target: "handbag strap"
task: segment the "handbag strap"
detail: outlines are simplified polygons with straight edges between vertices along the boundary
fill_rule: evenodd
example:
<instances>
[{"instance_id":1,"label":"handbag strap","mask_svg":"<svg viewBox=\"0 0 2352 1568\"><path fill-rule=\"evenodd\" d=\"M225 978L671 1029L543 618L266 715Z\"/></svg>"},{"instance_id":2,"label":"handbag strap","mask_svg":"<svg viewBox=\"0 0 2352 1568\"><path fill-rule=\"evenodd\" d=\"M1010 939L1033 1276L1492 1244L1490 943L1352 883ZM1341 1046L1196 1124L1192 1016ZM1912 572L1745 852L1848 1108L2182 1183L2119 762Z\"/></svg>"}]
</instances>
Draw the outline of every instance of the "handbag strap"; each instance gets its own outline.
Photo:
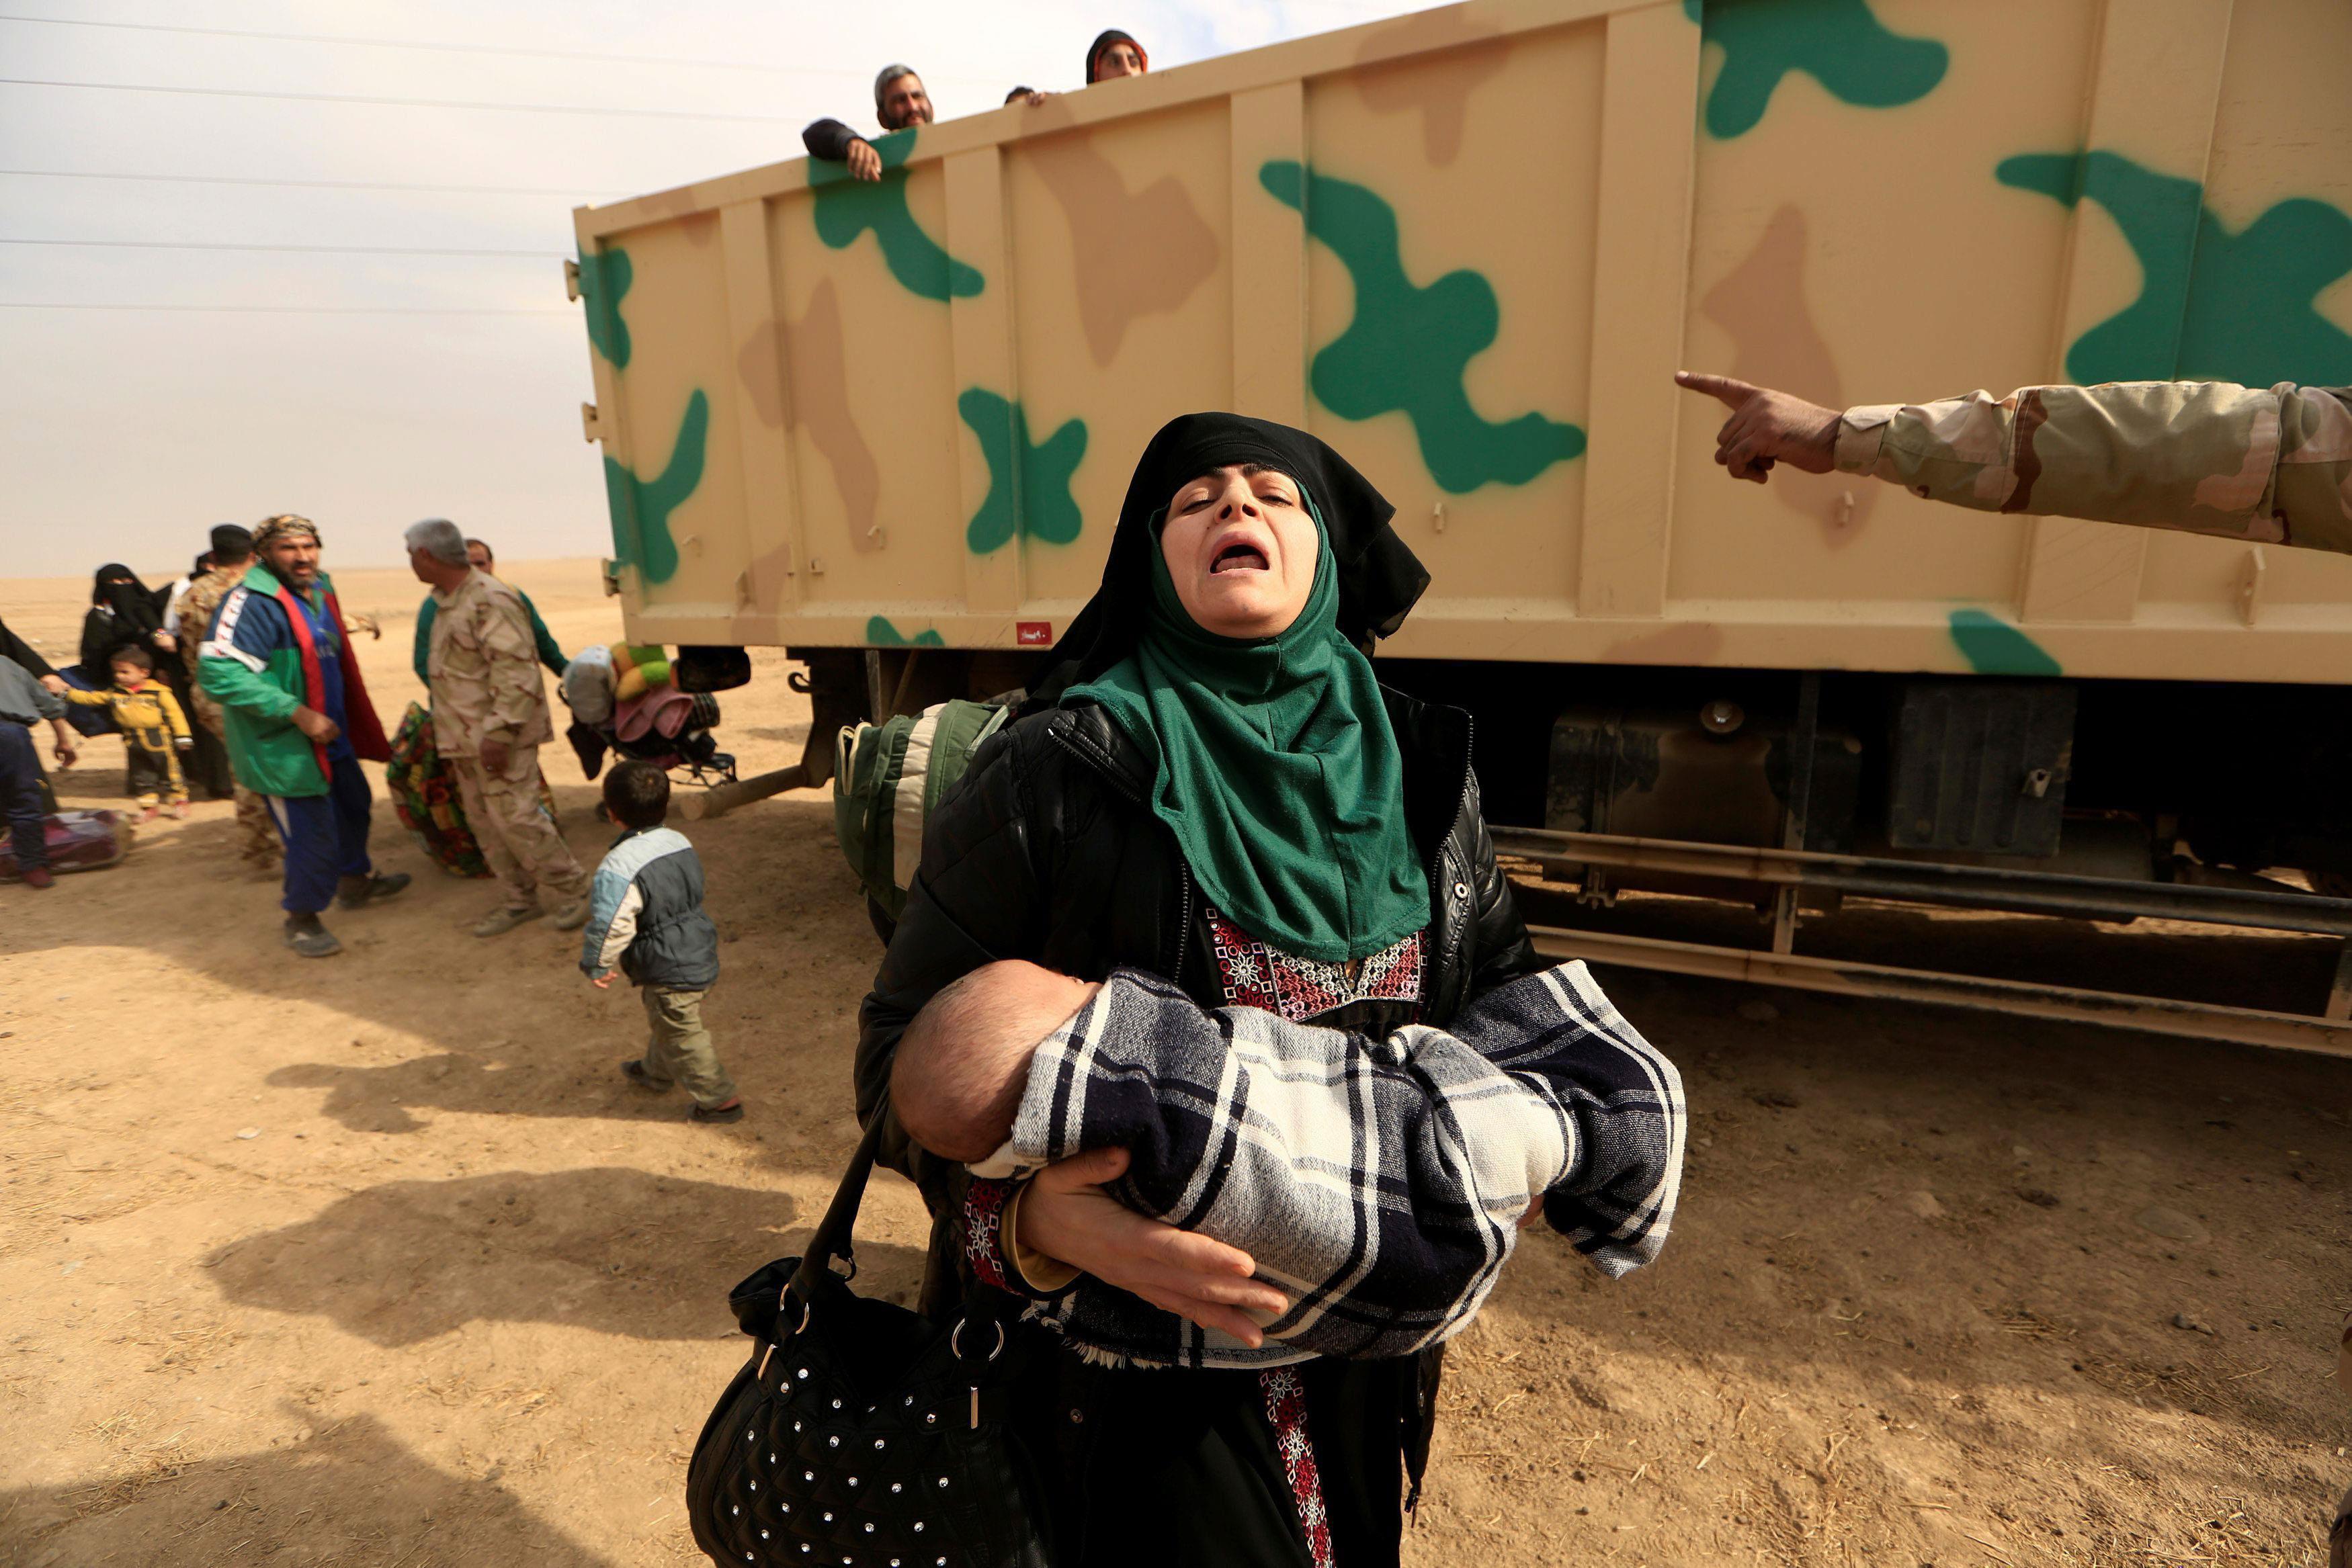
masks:
<instances>
[{"instance_id":1,"label":"handbag strap","mask_svg":"<svg viewBox=\"0 0 2352 1568\"><path fill-rule=\"evenodd\" d=\"M814 1289L829 1269L832 1259L837 1255L854 1264L854 1228L876 1160L887 1113L887 1109L877 1108L847 1166L826 1209L814 1230L786 1291L805 1305L814 1300Z\"/></svg>"},{"instance_id":2,"label":"handbag strap","mask_svg":"<svg viewBox=\"0 0 2352 1568\"><path fill-rule=\"evenodd\" d=\"M796 1299L805 1307L814 1301L815 1289L828 1275L832 1260L837 1256L850 1262L855 1272L854 1228L877 1158L887 1113L878 1108L859 1143L783 1293L783 1300ZM1003 1326L1020 1315L1026 1302L1012 1291L975 1281L965 1302L964 1316L990 1323L997 1332L994 1345L981 1352L985 1362L993 1362L1004 1344ZM787 1324L793 1321L788 1311L783 1315Z\"/></svg>"}]
</instances>

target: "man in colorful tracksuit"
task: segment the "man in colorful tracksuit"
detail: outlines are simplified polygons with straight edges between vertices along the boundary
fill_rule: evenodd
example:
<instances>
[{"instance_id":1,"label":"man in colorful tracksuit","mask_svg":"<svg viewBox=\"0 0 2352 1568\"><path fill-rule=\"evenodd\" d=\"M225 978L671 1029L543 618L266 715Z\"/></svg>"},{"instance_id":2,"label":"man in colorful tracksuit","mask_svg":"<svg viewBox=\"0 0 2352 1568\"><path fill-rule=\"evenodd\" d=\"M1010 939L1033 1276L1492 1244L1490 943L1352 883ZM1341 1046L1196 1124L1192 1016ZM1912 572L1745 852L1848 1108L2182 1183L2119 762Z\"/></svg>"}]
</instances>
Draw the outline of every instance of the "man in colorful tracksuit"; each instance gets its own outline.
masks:
<instances>
[{"instance_id":1,"label":"man in colorful tracksuit","mask_svg":"<svg viewBox=\"0 0 2352 1568\"><path fill-rule=\"evenodd\" d=\"M406 873L374 874L367 849L372 800L360 759L386 761L390 752L361 676L331 580L320 568L320 536L309 519L289 515L269 518L255 533L258 560L215 612L198 662L203 689L222 709L236 780L263 797L285 845L284 941L302 956L326 956L341 946L318 918L331 899L351 910L396 894L410 883Z\"/></svg>"}]
</instances>

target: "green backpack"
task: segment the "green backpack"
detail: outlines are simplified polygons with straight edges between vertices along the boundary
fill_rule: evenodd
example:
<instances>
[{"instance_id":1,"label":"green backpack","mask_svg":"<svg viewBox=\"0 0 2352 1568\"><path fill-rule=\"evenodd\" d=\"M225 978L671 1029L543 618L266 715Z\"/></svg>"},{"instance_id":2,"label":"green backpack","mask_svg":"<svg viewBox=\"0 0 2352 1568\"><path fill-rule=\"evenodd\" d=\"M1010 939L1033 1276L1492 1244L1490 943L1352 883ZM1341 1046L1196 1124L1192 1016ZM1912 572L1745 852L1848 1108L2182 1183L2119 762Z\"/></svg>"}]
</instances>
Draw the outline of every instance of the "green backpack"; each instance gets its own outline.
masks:
<instances>
[{"instance_id":1,"label":"green backpack","mask_svg":"<svg viewBox=\"0 0 2352 1568\"><path fill-rule=\"evenodd\" d=\"M844 727L837 736L834 782L835 827L839 845L867 896L870 915L885 938L904 909L908 890L919 865L925 827L935 806L967 768L974 750L1007 721L1013 706L958 699L933 706L917 716L896 716L879 724L862 723Z\"/></svg>"}]
</instances>

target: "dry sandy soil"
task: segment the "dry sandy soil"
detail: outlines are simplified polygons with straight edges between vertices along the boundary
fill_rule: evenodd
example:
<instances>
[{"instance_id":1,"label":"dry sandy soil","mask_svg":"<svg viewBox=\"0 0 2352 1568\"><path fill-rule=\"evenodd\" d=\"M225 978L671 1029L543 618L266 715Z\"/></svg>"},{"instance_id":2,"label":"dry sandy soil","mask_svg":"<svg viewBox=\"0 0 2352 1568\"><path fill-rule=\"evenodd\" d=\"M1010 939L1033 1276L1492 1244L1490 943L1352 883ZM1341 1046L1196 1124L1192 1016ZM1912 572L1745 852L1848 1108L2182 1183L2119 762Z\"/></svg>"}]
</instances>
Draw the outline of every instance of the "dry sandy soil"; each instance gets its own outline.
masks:
<instances>
[{"instance_id":1,"label":"dry sandy soil","mask_svg":"<svg viewBox=\"0 0 2352 1568\"><path fill-rule=\"evenodd\" d=\"M466 932L494 894L433 873L379 802L380 863L419 875L398 904L331 919L348 952L305 964L278 946L275 889L239 877L226 804L147 829L122 866L0 901L0 1564L610 1568L692 1558L679 1502L688 1446L740 1352L722 1298L752 1266L794 1249L854 1139L846 1090L856 1008L877 952L818 793L806 791L697 825L727 969L709 1015L752 1115L711 1130L624 1085L614 1068L638 1043L635 998L586 987L569 936L532 926L488 945ZM1407 1547L1411 1563L2311 1563L2351 1466L2347 1401L2331 1379L2345 1270L2352 1069L2336 1061L1783 993L1618 972L1604 977L1625 1011L1685 1067L1696 1134L1676 1232L1659 1264L1613 1286L1539 1234L1453 1355L1429 1497ZM808 714L767 653L750 689L726 695L725 737L752 771L794 759ZM383 615L384 638L362 651L389 718L415 693L404 656L420 589L397 572L350 572L345 603ZM2025 926L2039 960L2097 985L2105 965L2174 963L2162 936L2046 922ZM567 646L619 632L585 562L511 566ZM895 1179L870 1201L865 1283L905 1292L919 1264L920 1204ZM0 614L55 652L72 646L80 583L0 583ZM2221 939L2225 979L2252 989L2326 962L2306 945ZM552 752L547 765L578 853L603 846L577 768ZM109 803L121 776L111 739L59 780L68 804ZM1905 917L1886 928L1896 946L1974 940L1972 925Z\"/></svg>"}]
</instances>

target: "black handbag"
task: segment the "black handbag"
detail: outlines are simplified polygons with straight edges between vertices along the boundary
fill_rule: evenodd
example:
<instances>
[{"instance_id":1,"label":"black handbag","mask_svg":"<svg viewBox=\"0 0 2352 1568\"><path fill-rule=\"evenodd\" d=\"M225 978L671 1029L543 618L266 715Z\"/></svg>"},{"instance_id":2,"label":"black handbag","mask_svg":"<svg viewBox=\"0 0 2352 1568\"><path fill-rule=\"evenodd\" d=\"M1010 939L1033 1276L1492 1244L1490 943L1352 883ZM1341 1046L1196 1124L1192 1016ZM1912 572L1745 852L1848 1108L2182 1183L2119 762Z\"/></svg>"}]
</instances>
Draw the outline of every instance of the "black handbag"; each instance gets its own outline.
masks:
<instances>
[{"instance_id":1,"label":"black handbag","mask_svg":"<svg viewBox=\"0 0 2352 1568\"><path fill-rule=\"evenodd\" d=\"M982 1286L947 1329L908 1309L852 1293L854 1224L874 1163L882 1119L875 1118L802 1257L773 1260L735 1287L730 1304L755 1347L708 1419L688 1466L688 1505L695 1542L719 1564L837 1568L1045 1568L1047 1555L1028 1500L1029 1462L1006 1420L1011 1379L1020 1357L1008 1326L1022 1305L1011 1293ZM846 1277L830 1266L836 1256L849 1266Z\"/></svg>"}]
</instances>

